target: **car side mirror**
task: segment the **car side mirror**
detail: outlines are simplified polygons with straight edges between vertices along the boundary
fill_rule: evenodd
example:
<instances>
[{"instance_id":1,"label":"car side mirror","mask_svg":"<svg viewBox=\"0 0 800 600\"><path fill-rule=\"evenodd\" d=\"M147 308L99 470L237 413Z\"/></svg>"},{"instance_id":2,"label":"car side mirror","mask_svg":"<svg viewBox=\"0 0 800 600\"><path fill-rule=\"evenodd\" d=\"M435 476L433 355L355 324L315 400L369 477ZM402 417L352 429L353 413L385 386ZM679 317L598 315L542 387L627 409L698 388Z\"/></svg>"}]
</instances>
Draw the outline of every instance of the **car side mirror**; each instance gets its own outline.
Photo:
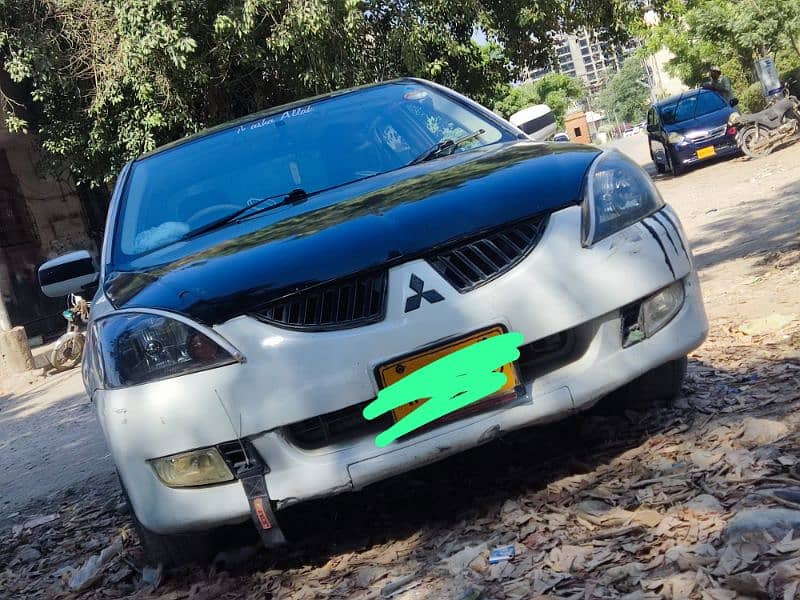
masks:
<instances>
[{"instance_id":1,"label":"car side mirror","mask_svg":"<svg viewBox=\"0 0 800 600\"><path fill-rule=\"evenodd\" d=\"M94 286L100 276L89 251L81 250L58 257L46 262L38 268L38 280L42 291L46 296L55 298L67 296L72 293L79 293Z\"/></svg>"},{"instance_id":2,"label":"car side mirror","mask_svg":"<svg viewBox=\"0 0 800 600\"><path fill-rule=\"evenodd\" d=\"M739 103L739 99L734 97L730 101L730 106L732 107L736 107Z\"/></svg>"}]
</instances>

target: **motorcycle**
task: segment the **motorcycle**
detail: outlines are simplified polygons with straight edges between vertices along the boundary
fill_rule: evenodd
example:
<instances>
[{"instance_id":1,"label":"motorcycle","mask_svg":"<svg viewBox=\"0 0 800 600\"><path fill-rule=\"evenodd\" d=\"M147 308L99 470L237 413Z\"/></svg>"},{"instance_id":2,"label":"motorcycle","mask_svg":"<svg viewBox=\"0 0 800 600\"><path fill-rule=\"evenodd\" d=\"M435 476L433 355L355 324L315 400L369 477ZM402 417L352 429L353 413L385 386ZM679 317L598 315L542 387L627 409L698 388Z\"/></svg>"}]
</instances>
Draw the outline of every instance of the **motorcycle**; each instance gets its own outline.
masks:
<instances>
[{"instance_id":1,"label":"motorcycle","mask_svg":"<svg viewBox=\"0 0 800 600\"><path fill-rule=\"evenodd\" d=\"M736 139L739 148L747 155L752 158L758 158L766 156L780 146L797 141L800 137L800 101L790 93L786 85L782 92L771 99L765 109L757 113L732 113L729 119L729 125L737 130Z\"/></svg>"},{"instance_id":2,"label":"motorcycle","mask_svg":"<svg viewBox=\"0 0 800 600\"><path fill-rule=\"evenodd\" d=\"M51 365L58 371L62 371L71 369L78 365L81 361L86 340L85 331L89 316L90 303L80 296L75 294L70 294L68 301L68 309L62 312L62 316L67 320L67 332L59 338L52 350L50 358Z\"/></svg>"}]
</instances>

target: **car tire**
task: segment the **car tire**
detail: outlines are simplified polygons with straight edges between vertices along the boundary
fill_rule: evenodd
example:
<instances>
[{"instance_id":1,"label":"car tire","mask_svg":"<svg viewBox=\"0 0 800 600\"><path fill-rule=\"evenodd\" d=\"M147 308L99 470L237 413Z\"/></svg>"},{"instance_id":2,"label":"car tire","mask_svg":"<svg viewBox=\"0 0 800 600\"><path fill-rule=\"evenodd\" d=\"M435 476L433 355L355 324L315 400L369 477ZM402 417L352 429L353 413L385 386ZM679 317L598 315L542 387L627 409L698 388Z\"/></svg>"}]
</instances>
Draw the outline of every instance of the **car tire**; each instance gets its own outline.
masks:
<instances>
[{"instance_id":1,"label":"car tire","mask_svg":"<svg viewBox=\"0 0 800 600\"><path fill-rule=\"evenodd\" d=\"M665 165L661 163L654 159L653 161L655 165L657 173L659 174L663 174L667 173L668 170L667 165Z\"/></svg>"},{"instance_id":2,"label":"car tire","mask_svg":"<svg viewBox=\"0 0 800 600\"><path fill-rule=\"evenodd\" d=\"M685 173L685 169L678 160L676 160L672 152L668 150L666 154L669 165L669 169L674 177L678 177Z\"/></svg>"},{"instance_id":3,"label":"car tire","mask_svg":"<svg viewBox=\"0 0 800 600\"><path fill-rule=\"evenodd\" d=\"M687 370L688 361L686 356L679 359L668 362L647 372L609 395L601 403L604 412L620 413L629 410L646 410L650 408L668 408L680 394Z\"/></svg>"},{"instance_id":4,"label":"car tire","mask_svg":"<svg viewBox=\"0 0 800 600\"><path fill-rule=\"evenodd\" d=\"M194 563L201 564L208 564L214 557L218 549L218 544L215 531L186 534L172 534L168 535L152 532L143 525L137 516L129 497L126 489L120 477L120 484L136 531L148 563L152 565L162 565L167 568L181 566Z\"/></svg>"}]
</instances>

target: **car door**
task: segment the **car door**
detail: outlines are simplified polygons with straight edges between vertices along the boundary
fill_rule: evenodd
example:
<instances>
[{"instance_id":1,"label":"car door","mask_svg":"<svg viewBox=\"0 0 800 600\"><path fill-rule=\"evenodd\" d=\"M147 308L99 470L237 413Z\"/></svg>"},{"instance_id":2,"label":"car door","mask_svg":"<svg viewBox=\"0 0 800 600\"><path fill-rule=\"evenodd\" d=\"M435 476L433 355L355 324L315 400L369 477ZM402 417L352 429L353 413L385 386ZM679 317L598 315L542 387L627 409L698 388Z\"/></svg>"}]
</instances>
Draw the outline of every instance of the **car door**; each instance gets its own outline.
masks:
<instances>
[{"instance_id":1,"label":"car door","mask_svg":"<svg viewBox=\"0 0 800 600\"><path fill-rule=\"evenodd\" d=\"M665 150L665 135L657 108L651 107L648 112L647 117L647 129L650 148L651 159L655 162L663 165L667 165Z\"/></svg>"}]
</instances>

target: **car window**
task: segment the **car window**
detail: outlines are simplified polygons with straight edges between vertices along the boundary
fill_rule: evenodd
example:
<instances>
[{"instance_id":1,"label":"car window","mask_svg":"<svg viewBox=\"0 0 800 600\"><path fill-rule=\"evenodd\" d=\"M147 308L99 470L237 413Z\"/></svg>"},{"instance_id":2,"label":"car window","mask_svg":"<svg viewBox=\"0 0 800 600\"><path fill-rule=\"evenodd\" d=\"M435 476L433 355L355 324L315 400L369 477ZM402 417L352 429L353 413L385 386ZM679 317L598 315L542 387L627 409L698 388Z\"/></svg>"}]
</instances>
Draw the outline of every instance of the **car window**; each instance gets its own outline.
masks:
<instances>
[{"instance_id":1,"label":"car window","mask_svg":"<svg viewBox=\"0 0 800 600\"><path fill-rule=\"evenodd\" d=\"M664 123L669 124L674 122L675 112L676 106L677 108L677 103L671 103L673 104L664 105L660 110L661 118Z\"/></svg>"},{"instance_id":2,"label":"car window","mask_svg":"<svg viewBox=\"0 0 800 600\"><path fill-rule=\"evenodd\" d=\"M702 116L719 110L724 108L728 105L721 96L713 92L704 92L699 94L695 116L696 117Z\"/></svg>"},{"instance_id":3,"label":"car window","mask_svg":"<svg viewBox=\"0 0 800 600\"><path fill-rule=\"evenodd\" d=\"M696 95L691 97L682 99L677 105L675 112L674 119L675 123L680 122L694 118L698 100Z\"/></svg>"},{"instance_id":4,"label":"car window","mask_svg":"<svg viewBox=\"0 0 800 600\"><path fill-rule=\"evenodd\" d=\"M679 98L677 102L664 105L661 109L661 115L662 119L665 124L675 124L695 118L698 104L698 95L694 95L687 97Z\"/></svg>"},{"instance_id":5,"label":"car window","mask_svg":"<svg viewBox=\"0 0 800 600\"><path fill-rule=\"evenodd\" d=\"M112 247L112 262L125 263L136 257L174 242L190 232L267 197L284 195L298 188L310 193L401 168L442 140L457 138L481 129L485 132L458 148L457 153L514 137L471 109L426 86L412 82L396 82L324 99L219 131L134 162L122 199Z\"/></svg>"}]
</instances>

